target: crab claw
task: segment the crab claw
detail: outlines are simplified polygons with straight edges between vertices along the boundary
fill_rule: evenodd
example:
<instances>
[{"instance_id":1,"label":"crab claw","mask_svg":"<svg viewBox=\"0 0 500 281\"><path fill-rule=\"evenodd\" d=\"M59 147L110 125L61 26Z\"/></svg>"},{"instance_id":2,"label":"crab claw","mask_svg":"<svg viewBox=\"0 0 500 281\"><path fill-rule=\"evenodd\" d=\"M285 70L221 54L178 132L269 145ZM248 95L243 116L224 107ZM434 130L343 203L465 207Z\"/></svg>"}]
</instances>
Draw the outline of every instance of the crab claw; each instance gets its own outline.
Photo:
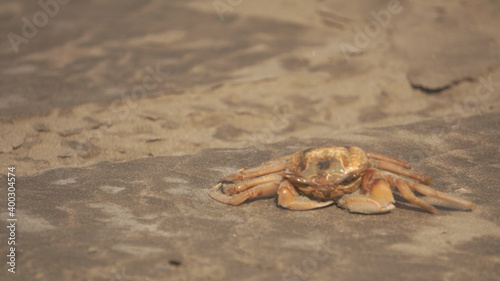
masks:
<instances>
[{"instance_id":1,"label":"crab claw","mask_svg":"<svg viewBox=\"0 0 500 281\"><path fill-rule=\"evenodd\" d=\"M395 208L394 203L395 202L390 185L384 178L377 178L370 182L367 188L368 192L364 194L358 190L351 194L345 195L339 199L338 204L350 212L368 214L383 213L388 212Z\"/></svg>"}]
</instances>

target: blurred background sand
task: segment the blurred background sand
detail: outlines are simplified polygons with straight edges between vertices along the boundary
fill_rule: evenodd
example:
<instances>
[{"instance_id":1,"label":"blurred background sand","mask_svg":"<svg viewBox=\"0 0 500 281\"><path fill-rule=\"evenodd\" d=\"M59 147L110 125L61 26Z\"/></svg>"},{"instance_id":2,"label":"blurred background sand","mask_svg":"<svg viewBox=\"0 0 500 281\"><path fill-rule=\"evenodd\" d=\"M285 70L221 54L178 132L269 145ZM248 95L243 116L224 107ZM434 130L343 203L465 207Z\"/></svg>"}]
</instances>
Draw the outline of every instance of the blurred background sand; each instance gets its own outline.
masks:
<instances>
[{"instance_id":1,"label":"blurred background sand","mask_svg":"<svg viewBox=\"0 0 500 281\"><path fill-rule=\"evenodd\" d=\"M124 161L144 157L192 154L204 148L235 148L259 146L293 138L302 139L332 136L351 129L400 124L432 119L454 126L463 117L499 111L498 87L500 82L499 63L499 2L492 1L419 3L412 1L272 1L126 1L74 1L50 6L4 1L0 6L2 22L1 33L6 35L0 46L0 114L1 120L0 159L3 165L17 164L19 174L31 175L56 167L84 166L103 161ZM35 17L41 13L47 14L47 20Z\"/></svg>"}]
</instances>

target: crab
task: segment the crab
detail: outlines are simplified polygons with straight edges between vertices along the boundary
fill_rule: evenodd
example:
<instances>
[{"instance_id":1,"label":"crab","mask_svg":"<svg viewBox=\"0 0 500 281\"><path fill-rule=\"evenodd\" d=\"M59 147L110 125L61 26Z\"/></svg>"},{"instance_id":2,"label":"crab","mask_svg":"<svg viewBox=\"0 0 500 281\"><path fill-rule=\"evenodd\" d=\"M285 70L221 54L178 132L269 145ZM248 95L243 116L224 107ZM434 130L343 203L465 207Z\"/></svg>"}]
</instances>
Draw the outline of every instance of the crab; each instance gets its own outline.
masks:
<instances>
[{"instance_id":1,"label":"crab","mask_svg":"<svg viewBox=\"0 0 500 281\"><path fill-rule=\"evenodd\" d=\"M395 209L395 202L392 190L397 189L403 198L431 213L436 213L436 208L421 198L415 195L415 191L424 195L453 203L471 210L475 208L474 204L467 200L456 197L450 194L438 191L428 186L431 182L431 177L410 170L412 165L405 161L382 154L371 152L366 152L357 146L332 146L308 149L268 161L255 168L247 169L242 169L221 179L209 192L210 197L220 202L231 205L239 205L249 200L277 196L277 204L284 208L292 210L308 210L326 207L334 203L352 213L372 214L385 213Z\"/></svg>"}]
</instances>

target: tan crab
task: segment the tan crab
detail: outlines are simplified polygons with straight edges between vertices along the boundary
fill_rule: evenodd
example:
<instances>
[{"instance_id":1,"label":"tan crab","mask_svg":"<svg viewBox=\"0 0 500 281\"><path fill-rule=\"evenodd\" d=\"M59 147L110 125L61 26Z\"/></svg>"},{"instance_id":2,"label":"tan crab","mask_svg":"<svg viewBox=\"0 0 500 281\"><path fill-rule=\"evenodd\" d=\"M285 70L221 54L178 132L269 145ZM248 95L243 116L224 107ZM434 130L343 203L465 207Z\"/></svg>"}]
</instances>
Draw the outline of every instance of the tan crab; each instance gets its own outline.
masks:
<instances>
[{"instance_id":1,"label":"tan crab","mask_svg":"<svg viewBox=\"0 0 500 281\"><path fill-rule=\"evenodd\" d=\"M247 200L274 196L278 196L277 202L282 207L293 210L307 210L324 207L336 203L350 212L369 214L382 213L395 209L392 189L397 188L402 196L410 202L432 213L436 213L436 208L414 194L414 191L439 199L457 204L469 209L474 209L474 203L433 189L428 186L431 182L430 177L408 170L412 167L410 163L386 155L370 152L365 152L360 148L352 146L333 146L302 150L296 153L268 161L257 167L249 169L244 169L225 177L210 190L209 195L215 200L232 205L239 205Z\"/></svg>"}]
</instances>

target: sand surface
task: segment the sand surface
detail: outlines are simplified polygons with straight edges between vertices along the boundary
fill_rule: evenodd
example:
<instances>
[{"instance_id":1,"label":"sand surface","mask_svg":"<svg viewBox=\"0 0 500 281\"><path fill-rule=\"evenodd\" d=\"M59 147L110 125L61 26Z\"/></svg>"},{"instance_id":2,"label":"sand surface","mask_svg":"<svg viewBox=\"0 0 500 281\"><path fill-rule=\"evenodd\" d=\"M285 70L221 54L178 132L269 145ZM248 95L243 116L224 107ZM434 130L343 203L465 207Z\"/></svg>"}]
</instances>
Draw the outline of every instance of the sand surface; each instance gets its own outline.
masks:
<instances>
[{"instance_id":1,"label":"sand surface","mask_svg":"<svg viewBox=\"0 0 500 281\"><path fill-rule=\"evenodd\" d=\"M494 280L500 273L500 230L498 216L500 156L500 2L486 1L421 3L414 1L188 1L72 1L62 5L53 0L51 6L5 1L0 4L0 85L0 175L6 187L8 167L16 167L17 205L17 273L0 272L10 280L371 280ZM352 145L411 161L416 169L432 176L435 188L475 202L479 208L472 213L434 199L427 199L440 207L437 215L426 214L398 196L394 213L374 216L352 215L334 206L310 212L292 212L277 208L274 199L256 201L234 208L209 199L206 192L221 176L297 150L322 145ZM0 216L5 224L8 217L6 188L0 189ZM0 231L0 263L7 261L7 231Z\"/></svg>"}]
</instances>

